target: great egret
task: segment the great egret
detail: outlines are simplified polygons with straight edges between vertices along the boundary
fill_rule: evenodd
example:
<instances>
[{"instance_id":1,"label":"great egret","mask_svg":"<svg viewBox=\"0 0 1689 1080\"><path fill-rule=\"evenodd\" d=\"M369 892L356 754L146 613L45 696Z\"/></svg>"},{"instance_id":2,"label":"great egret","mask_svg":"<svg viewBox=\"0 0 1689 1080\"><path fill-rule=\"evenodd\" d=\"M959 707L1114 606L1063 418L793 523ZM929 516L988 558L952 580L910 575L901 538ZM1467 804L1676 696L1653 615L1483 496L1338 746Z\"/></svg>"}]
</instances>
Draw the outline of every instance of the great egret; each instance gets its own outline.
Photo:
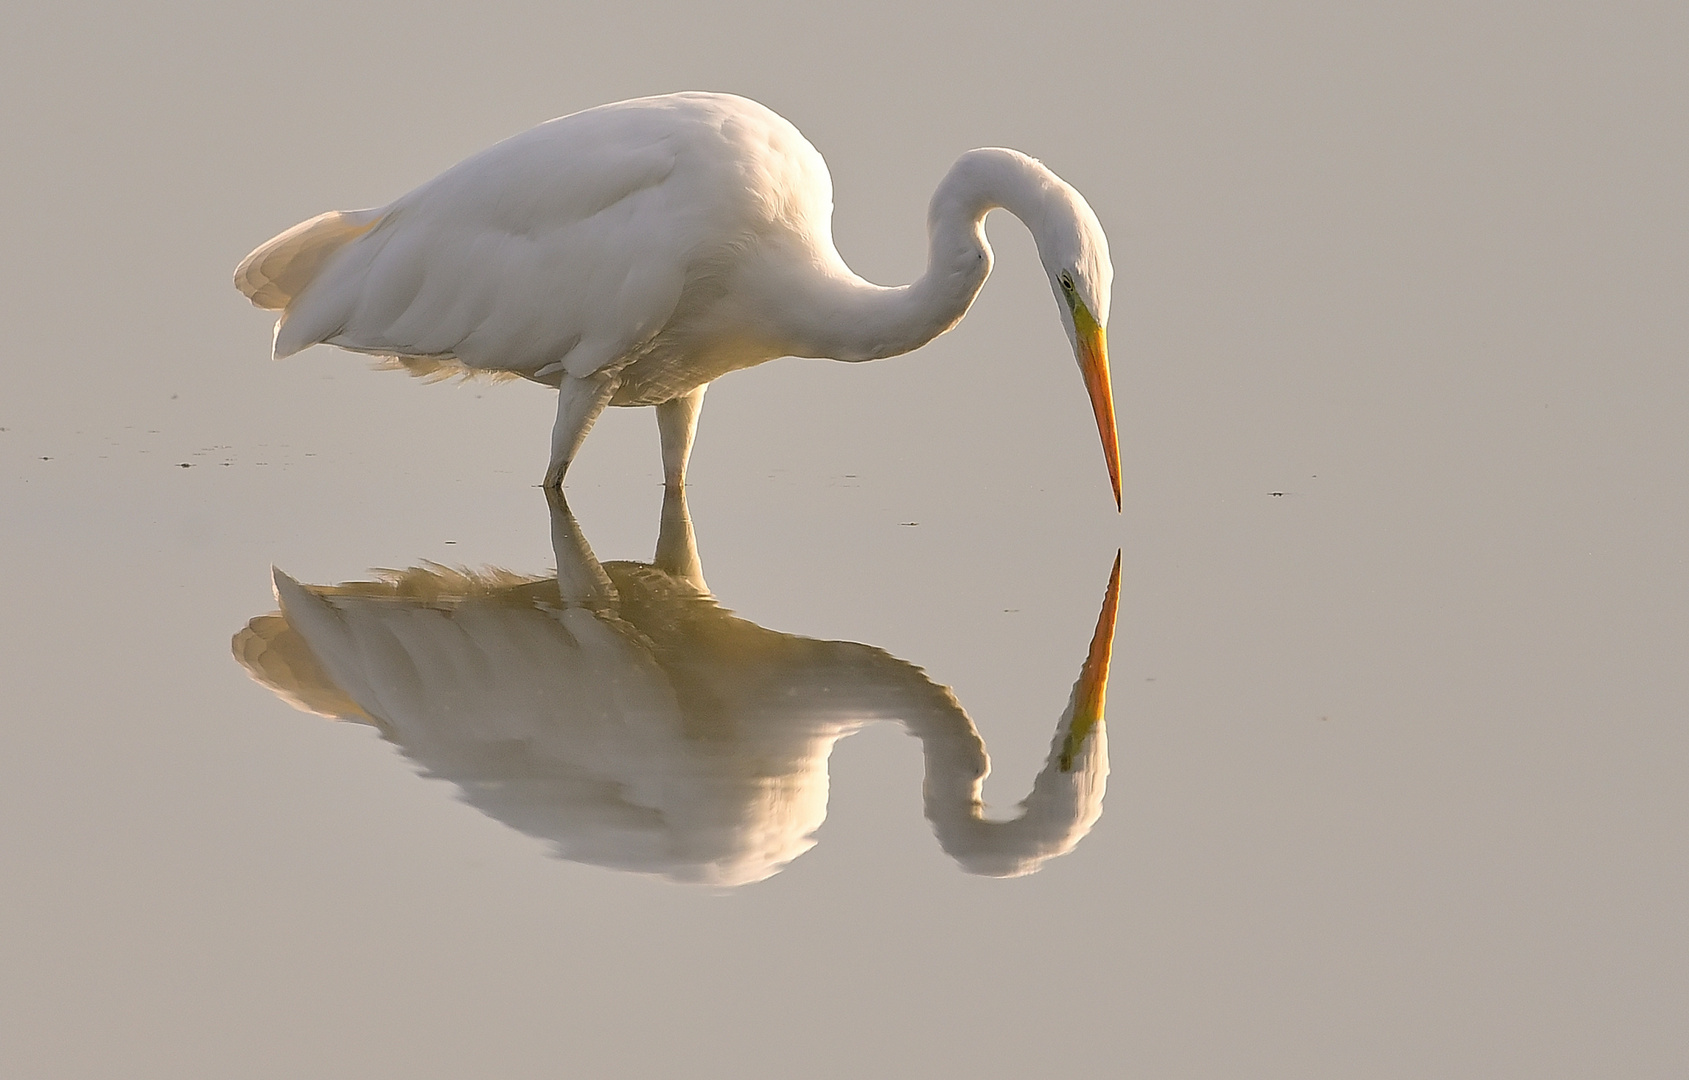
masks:
<instances>
[{"instance_id":1,"label":"great egret","mask_svg":"<svg viewBox=\"0 0 1689 1080\"><path fill-rule=\"evenodd\" d=\"M1118 448L1105 341L1112 275L1104 231L1083 196L1038 161L1012 149L982 148L964 153L940 182L929 205L929 268L911 285L883 288L854 274L836 251L831 235L832 185L824 159L790 122L755 101L724 94L682 93L604 105L549 121L469 158L383 208L320 214L252 251L236 270L235 285L259 307L281 311L272 349L278 359L320 342L387 358L417 374L506 373L556 386L560 394L545 485L555 489L604 406L656 405L666 484L681 485L707 383L730 371L789 355L862 362L908 352L956 325L990 273L992 255L981 224L991 208L1006 208L1031 231L1091 400L1118 508L1120 501Z\"/></svg>"},{"instance_id":2,"label":"great egret","mask_svg":"<svg viewBox=\"0 0 1689 1080\"><path fill-rule=\"evenodd\" d=\"M1025 875L1077 845L1100 815L1108 767L1103 711L1119 584L1118 560L1078 682L1057 723L1049 757L1014 820L985 820L980 795L989 764L984 743L954 696L915 667L871 646L777 633L736 617L715 603L704 586L682 487L668 487L654 563L598 563L557 493L551 493L555 579L420 566L377 582L312 587L275 572L280 614L257 617L233 639L234 654L255 678L301 709L374 725L429 775L448 779L478 810L551 844L563 858L690 882L730 887L767 878L811 846L828 808L828 757L836 741L872 721L897 720L923 743L925 810L942 847L969 872L997 876Z\"/></svg>"}]
</instances>

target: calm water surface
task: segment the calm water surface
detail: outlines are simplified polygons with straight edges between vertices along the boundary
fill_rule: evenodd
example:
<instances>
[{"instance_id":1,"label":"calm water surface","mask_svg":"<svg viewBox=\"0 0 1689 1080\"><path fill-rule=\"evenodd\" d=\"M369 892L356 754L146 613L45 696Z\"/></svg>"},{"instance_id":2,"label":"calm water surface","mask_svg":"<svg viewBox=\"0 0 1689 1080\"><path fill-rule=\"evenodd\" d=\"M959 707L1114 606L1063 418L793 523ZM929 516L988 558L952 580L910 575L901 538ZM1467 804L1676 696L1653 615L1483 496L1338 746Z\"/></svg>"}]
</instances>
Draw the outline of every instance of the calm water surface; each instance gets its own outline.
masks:
<instances>
[{"instance_id":1,"label":"calm water surface","mask_svg":"<svg viewBox=\"0 0 1689 1080\"><path fill-rule=\"evenodd\" d=\"M0 391L0 973L0 1073L33 1077L703 1076L1674 1077L1689 1073L1689 835L1689 579L1686 130L1685 17L1675 9L1193 10L1093 5L956 26L954 13L872 4L849 23L801 25L752 5L670 10L634 36L612 16L506 2L427 20L383 4L88 14L32 5L3 36L5 389ZM535 385L422 385L324 348L270 365L267 320L227 280L251 246L317 211L381 204L466 154L549 116L620 97L695 86L749 93L793 119L833 163L840 251L875 281L916 275L929 189L963 148L1002 143L1039 155L1087 194L1110 233L1118 272L1111 329L1126 505L1115 514L1083 390L1025 232L993 218L997 270L962 327L915 355L866 366L787 360L719 381L703 413L686 506L665 502L650 411L611 410L571 473L567 508L539 492L554 397Z\"/></svg>"}]
</instances>

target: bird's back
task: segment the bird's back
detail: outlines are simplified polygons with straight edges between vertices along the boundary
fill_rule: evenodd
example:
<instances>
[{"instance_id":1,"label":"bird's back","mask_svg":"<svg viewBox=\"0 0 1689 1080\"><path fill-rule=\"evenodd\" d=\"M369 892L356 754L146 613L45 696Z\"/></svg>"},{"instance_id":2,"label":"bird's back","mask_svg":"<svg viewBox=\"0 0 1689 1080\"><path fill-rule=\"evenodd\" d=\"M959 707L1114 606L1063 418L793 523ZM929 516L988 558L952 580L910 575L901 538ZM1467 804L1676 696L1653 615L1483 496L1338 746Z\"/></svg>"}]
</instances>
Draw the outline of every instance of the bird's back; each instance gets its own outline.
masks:
<instances>
[{"instance_id":1,"label":"bird's back","mask_svg":"<svg viewBox=\"0 0 1689 1080\"><path fill-rule=\"evenodd\" d=\"M303 225L270 242L243 262L238 282L285 278L292 287L265 294L286 303L274 346L278 358L320 341L359 351L491 371L505 371L551 382L632 361L666 341L670 368L684 368L713 341L730 339L747 312L722 310L723 298L744 295L731 279L766 249L801 247L823 236L830 251L831 186L821 157L790 123L757 103L727 95L683 94L615 103L552 120L474 155L382 209L319 218L320 248ZM698 356L699 372L670 370L667 382L683 382L724 361ZM768 350L769 343L731 341L727 350Z\"/></svg>"}]
</instances>

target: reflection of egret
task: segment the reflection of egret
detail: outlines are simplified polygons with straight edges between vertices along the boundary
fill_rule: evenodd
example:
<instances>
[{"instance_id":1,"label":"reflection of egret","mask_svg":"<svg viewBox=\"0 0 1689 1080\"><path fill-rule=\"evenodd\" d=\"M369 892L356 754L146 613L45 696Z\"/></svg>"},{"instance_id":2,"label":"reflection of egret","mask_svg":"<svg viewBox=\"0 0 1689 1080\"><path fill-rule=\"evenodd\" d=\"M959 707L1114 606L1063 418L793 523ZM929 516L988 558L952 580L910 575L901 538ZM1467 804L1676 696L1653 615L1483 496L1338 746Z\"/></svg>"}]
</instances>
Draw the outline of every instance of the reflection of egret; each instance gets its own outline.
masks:
<instances>
[{"instance_id":1,"label":"reflection of egret","mask_svg":"<svg viewBox=\"0 0 1689 1080\"><path fill-rule=\"evenodd\" d=\"M322 214L278 236L251 253L236 271L236 284L257 306L281 311L273 349L278 359L320 342L387 357L420 375L502 371L560 388L546 485L556 487L604 405L657 405L666 482L682 484L705 386L727 372L788 355L864 361L914 350L961 320L992 265L981 222L991 209L1002 207L1022 220L1033 235L1090 396L1117 504L1120 498L1118 452L1105 342L1112 273L1104 234L1091 208L1075 190L1034 159L1008 149L980 149L963 155L939 184L930 203L928 272L909 286L890 288L869 284L846 267L831 239L832 189L825 161L789 122L757 103L725 94L680 94L615 103L553 120L475 155L384 208Z\"/></svg>"},{"instance_id":2,"label":"reflection of egret","mask_svg":"<svg viewBox=\"0 0 1689 1080\"><path fill-rule=\"evenodd\" d=\"M429 774L451 780L472 805L530 835L549 840L565 858L707 884L736 885L767 878L809 847L826 813L828 757L834 742L868 722L896 718L924 743L926 812L943 847L971 872L1001 876L1027 874L1076 845L1099 815L1108 768L1103 703L1118 594L1118 558L1086 662L1031 794L1014 821L985 821L979 790L989 767L984 744L949 690L932 683L915 667L871 646L777 634L718 607L705 590L681 488L669 488L655 562L598 564L560 497L552 496L555 579L417 567L376 582L318 588L275 573L281 613L257 618L233 640L236 656L256 678L302 709L374 724Z\"/></svg>"}]
</instances>

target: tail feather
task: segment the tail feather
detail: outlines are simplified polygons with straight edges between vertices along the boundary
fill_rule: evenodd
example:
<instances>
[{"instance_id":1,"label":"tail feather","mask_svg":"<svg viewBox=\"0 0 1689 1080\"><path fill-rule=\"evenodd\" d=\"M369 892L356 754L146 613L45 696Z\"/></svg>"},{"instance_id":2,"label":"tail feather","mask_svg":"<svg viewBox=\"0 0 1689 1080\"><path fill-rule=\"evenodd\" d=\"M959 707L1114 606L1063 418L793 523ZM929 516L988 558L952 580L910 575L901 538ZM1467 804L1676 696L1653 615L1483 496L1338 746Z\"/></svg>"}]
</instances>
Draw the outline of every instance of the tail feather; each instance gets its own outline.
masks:
<instances>
[{"instance_id":1,"label":"tail feather","mask_svg":"<svg viewBox=\"0 0 1689 1080\"><path fill-rule=\"evenodd\" d=\"M374 723L372 717L329 677L304 638L290 622L285 611L256 618L232 638L231 647L236 659L254 679L299 708L328 717ZM274 571L278 596L293 598L299 607L298 594L308 592L300 584L279 571ZM306 603L323 603L312 595Z\"/></svg>"},{"instance_id":2,"label":"tail feather","mask_svg":"<svg viewBox=\"0 0 1689 1080\"><path fill-rule=\"evenodd\" d=\"M354 211L331 211L296 225L257 248L242 261L235 271L235 286L258 307L271 310L284 310L317 275L328 258L346 244L367 232L377 224L384 212L381 208Z\"/></svg>"}]
</instances>

